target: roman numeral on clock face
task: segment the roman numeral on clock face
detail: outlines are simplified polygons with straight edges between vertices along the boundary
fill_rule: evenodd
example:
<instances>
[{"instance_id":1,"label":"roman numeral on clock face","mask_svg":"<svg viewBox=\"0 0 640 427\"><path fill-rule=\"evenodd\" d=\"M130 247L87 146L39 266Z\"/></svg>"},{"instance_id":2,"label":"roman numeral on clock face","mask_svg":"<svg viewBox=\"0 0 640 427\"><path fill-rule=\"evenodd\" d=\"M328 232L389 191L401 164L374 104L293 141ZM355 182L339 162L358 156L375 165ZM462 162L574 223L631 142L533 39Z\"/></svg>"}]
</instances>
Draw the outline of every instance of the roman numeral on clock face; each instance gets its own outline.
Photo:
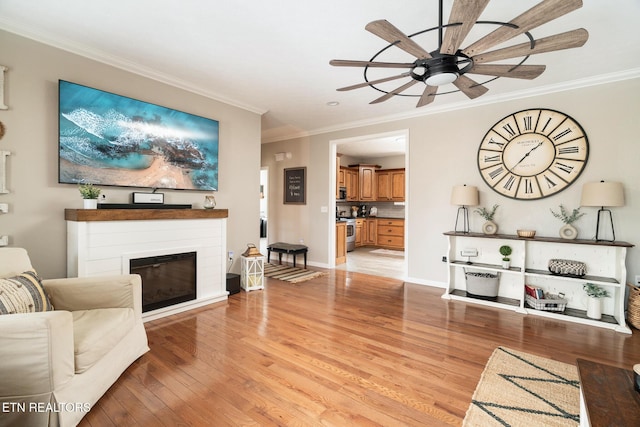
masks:
<instances>
[{"instance_id":1,"label":"roman numeral on clock face","mask_svg":"<svg viewBox=\"0 0 640 427\"><path fill-rule=\"evenodd\" d=\"M558 134L554 136L553 137L554 141L556 141L563 137L572 132L573 131L569 128L566 129Z\"/></svg>"},{"instance_id":2,"label":"roman numeral on clock face","mask_svg":"<svg viewBox=\"0 0 640 427\"><path fill-rule=\"evenodd\" d=\"M524 180L524 188L525 194L532 194L533 192L533 188L531 180L527 178L527 179Z\"/></svg>"},{"instance_id":3,"label":"roman numeral on clock face","mask_svg":"<svg viewBox=\"0 0 640 427\"><path fill-rule=\"evenodd\" d=\"M555 165L557 168L566 173L569 174L573 171L574 167L575 166L573 166L558 162L556 162Z\"/></svg>"},{"instance_id":4,"label":"roman numeral on clock face","mask_svg":"<svg viewBox=\"0 0 640 427\"><path fill-rule=\"evenodd\" d=\"M504 172L504 169L501 167L498 168L489 173L489 175L493 180Z\"/></svg>"},{"instance_id":5,"label":"roman numeral on clock face","mask_svg":"<svg viewBox=\"0 0 640 427\"><path fill-rule=\"evenodd\" d=\"M558 153L561 154L570 154L579 153L579 147L575 146L571 146L573 147L563 147L558 150Z\"/></svg>"},{"instance_id":6,"label":"roman numeral on clock face","mask_svg":"<svg viewBox=\"0 0 640 427\"><path fill-rule=\"evenodd\" d=\"M509 177L505 183L504 185L504 189L509 190L511 190L516 179L514 176L509 176Z\"/></svg>"},{"instance_id":7,"label":"roman numeral on clock face","mask_svg":"<svg viewBox=\"0 0 640 427\"><path fill-rule=\"evenodd\" d=\"M498 141L496 141L492 138L489 139L488 144L493 144L497 145L502 149L504 146L506 144Z\"/></svg>"},{"instance_id":8,"label":"roman numeral on clock face","mask_svg":"<svg viewBox=\"0 0 640 427\"><path fill-rule=\"evenodd\" d=\"M545 182L546 182L549 189L550 189L556 186L557 184L546 175L544 176Z\"/></svg>"},{"instance_id":9,"label":"roman numeral on clock face","mask_svg":"<svg viewBox=\"0 0 640 427\"><path fill-rule=\"evenodd\" d=\"M514 137L516 134L515 130L512 127L508 122L507 124L506 124L502 126L504 130L508 133L510 137Z\"/></svg>"},{"instance_id":10,"label":"roman numeral on clock face","mask_svg":"<svg viewBox=\"0 0 640 427\"><path fill-rule=\"evenodd\" d=\"M524 130L526 131L530 131L532 128L532 117L530 116L526 116L524 117L523 118L523 122Z\"/></svg>"},{"instance_id":11,"label":"roman numeral on clock face","mask_svg":"<svg viewBox=\"0 0 640 427\"><path fill-rule=\"evenodd\" d=\"M484 157L484 161L487 162L495 162L500 160L500 155L485 155Z\"/></svg>"}]
</instances>

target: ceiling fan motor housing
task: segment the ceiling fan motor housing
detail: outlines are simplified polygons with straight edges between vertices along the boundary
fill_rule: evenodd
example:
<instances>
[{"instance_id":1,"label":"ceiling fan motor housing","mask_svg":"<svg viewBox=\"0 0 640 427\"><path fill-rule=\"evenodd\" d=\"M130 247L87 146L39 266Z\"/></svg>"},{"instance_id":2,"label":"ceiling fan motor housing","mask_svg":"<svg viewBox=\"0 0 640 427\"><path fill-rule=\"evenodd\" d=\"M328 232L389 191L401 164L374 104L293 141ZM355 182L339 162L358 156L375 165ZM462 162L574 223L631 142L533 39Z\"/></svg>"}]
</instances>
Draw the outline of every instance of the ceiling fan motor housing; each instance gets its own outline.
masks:
<instances>
[{"instance_id":1,"label":"ceiling fan motor housing","mask_svg":"<svg viewBox=\"0 0 640 427\"><path fill-rule=\"evenodd\" d=\"M440 84L451 83L461 74L457 64L457 57L452 55L441 55L428 59L416 60L416 65L411 72L411 76L416 80L424 82L432 86L436 86ZM421 74L420 72L424 70Z\"/></svg>"}]
</instances>

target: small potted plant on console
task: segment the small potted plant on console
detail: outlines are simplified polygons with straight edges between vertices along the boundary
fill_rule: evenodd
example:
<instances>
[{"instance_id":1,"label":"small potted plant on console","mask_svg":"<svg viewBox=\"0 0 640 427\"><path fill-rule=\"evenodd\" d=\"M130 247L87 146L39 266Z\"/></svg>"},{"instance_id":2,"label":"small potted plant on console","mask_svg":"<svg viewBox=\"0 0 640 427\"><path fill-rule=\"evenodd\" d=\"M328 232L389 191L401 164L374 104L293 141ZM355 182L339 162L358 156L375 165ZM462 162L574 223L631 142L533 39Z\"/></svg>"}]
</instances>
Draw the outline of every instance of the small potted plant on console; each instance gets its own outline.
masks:
<instances>
[{"instance_id":1,"label":"small potted plant on console","mask_svg":"<svg viewBox=\"0 0 640 427\"><path fill-rule=\"evenodd\" d=\"M608 291L595 284L591 283L586 283L583 287L588 296L587 317L598 320L602 318L601 307L601 298L608 297L610 296Z\"/></svg>"},{"instance_id":2,"label":"small potted plant on console","mask_svg":"<svg viewBox=\"0 0 640 427\"><path fill-rule=\"evenodd\" d=\"M101 189L97 187L90 183L86 183L84 184L80 184L78 188L83 200L84 209L97 209L97 201L101 191Z\"/></svg>"},{"instance_id":3,"label":"small potted plant on console","mask_svg":"<svg viewBox=\"0 0 640 427\"><path fill-rule=\"evenodd\" d=\"M510 268L510 260L509 256L512 254L512 250L510 246L506 245L502 245L499 249L500 254L503 256L502 261L502 266L505 270Z\"/></svg>"}]
</instances>

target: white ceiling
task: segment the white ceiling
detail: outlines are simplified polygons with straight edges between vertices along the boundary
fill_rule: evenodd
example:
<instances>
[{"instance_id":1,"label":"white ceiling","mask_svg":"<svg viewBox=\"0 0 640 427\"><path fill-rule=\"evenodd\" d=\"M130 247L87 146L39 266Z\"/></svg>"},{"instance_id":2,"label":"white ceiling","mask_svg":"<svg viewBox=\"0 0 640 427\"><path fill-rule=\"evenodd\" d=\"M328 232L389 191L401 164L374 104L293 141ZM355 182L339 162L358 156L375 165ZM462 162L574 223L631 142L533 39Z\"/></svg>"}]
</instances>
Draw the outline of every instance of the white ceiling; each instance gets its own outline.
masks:
<instances>
[{"instance_id":1,"label":"white ceiling","mask_svg":"<svg viewBox=\"0 0 640 427\"><path fill-rule=\"evenodd\" d=\"M533 81L502 78L487 84L490 92L472 101L459 92L438 97L428 106L416 109L416 97L395 97L380 104L368 104L382 94L369 87L343 92L335 89L363 82L363 69L329 66L330 59L368 60L388 43L363 29L368 22L384 18L409 35L438 25L438 0L326 0L320 1L280 0L209 1L205 0L0 0L0 28L181 87L262 114L263 142L399 118L415 116L613 80L640 76L640 43L636 27L640 19L640 0L586 0L583 8L529 31L536 39L582 27L589 31L589 41L581 48L535 55L526 63L547 65L546 71ZM507 22L537 4L539 0L492 0L479 20ZM416 59L393 47L384 60L411 62ZM415 40L431 52L438 42L431 36L416 36ZM494 27L477 25L466 41L472 42ZM444 0L445 24L454 0ZM385 83L387 90L400 86L404 81ZM525 42L524 36L518 36L511 44ZM399 74L398 70L382 70L389 75ZM338 106L327 106L330 101L340 102Z\"/></svg>"}]
</instances>

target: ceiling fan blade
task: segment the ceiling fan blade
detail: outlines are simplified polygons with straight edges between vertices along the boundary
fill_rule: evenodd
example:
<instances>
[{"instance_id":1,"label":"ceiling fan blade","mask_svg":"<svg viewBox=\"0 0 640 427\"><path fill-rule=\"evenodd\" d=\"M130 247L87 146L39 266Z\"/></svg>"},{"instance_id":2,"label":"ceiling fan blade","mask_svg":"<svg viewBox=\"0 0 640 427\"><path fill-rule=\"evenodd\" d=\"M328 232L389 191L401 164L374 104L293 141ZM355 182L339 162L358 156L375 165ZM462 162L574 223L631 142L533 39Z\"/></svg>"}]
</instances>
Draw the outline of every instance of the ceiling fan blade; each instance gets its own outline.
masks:
<instances>
[{"instance_id":1,"label":"ceiling fan blade","mask_svg":"<svg viewBox=\"0 0 640 427\"><path fill-rule=\"evenodd\" d=\"M390 68L413 68L415 64L411 63L401 63L379 62L366 61L348 60L331 60L329 65L337 66L360 67L367 67Z\"/></svg>"},{"instance_id":2,"label":"ceiling fan blade","mask_svg":"<svg viewBox=\"0 0 640 427\"><path fill-rule=\"evenodd\" d=\"M461 23L463 25L447 26L439 52L454 55L482 13L490 0L456 0L453 5L448 24Z\"/></svg>"},{"instance_id":3,"label":"ceiling fan blade","mask_svg":"<svg viewBox=\"0 0 640 427\"><path fill-rule=\"evenodd\" d=\"M431 58L430 53L425 50L396 27L386 20L378 20L369 23L365 27L366 30L383 39L391 44L393 44L419 59L426 59Z\"/></svg>"},{"instance_id":4,"label":"ceiling fan blade","mask_svg":"<svg viewBox=\"0 0 640 427\"><path fill-rule=\"evenodd\" d=\"M461 75L452 83L467 96L471 99L474 99L486 93L488 90L487 88L479 84L465 75Z\"/></svg>"},{"instance_id":5,"label":"ceiling fan blade","mask_svg":"<svg viewBox=\"0 0 640 427\"><path fill-rule=\"evenodd\" d=\"M374 104L379 103L385 101L409 88L418 82L417 80L412 79L409 82L391 91L384 95L370 102L370 104Z\"/></svg>"},{"instance_id":6,"label":"ceiling fan blade","mask_svg":"<svg viewBox=\"0 0 640 427\"><path fill-rule=\"evenodd\" d=\"M438 88L437 86L431 86L427 85L425 89L416 106L418 108L429 104L434 101L436 92L437 92Z\"/></svg>"},{"instance_id":7,"label":"ceiling fan blade","mask_svg":"<svg viewBox=\"0 0 640 427\"><path fill-rule=\"evenodd\" d=\"M543 65L519 65L497 64L474 64L472 68L466 73L501 77L525 79L534 79L544 72L547 66Z\"/></svg>"},{"instance_id":8,"label":"ceiling fan blade","mask_svg":"<svg viewBox=\"0 0 640 427\"><path fill-rule=\"evenodd\" d=\"M463 53L469 56L474 56L490 48L541 25L582 7L582 0L545 0L538 4L509 22L517 27L502 26L477 41L463 50Z\"/></svg>"},{"instance_id":9,"label":"ceiling fan blade","mask_svg":"<svg viewBox=\"0 0 640 427\"><path fill-rule=\"evenodd\" d=\"M384 78L376 80L373 80L353 85L337 89L337 91L346 91L364 87L381 83L398 79L410 76L410 72L406 72L399 75Z\"/></svg>"},{"instance_id":10,"label":"ceiling fan blade","mask_svg":"<svg viewBox=\"0 0 640 427\"><path fill-rule=\"evenodd\" d=\"M535 45L532 49L529 42L524 43L505 48L479 54L473 57L474 64L490 62L524 56L573 48L580 47L584 45L588 39L588 32L582 28L570 31L543 38L535 41Z\"/></svg>"}]
</instances>

